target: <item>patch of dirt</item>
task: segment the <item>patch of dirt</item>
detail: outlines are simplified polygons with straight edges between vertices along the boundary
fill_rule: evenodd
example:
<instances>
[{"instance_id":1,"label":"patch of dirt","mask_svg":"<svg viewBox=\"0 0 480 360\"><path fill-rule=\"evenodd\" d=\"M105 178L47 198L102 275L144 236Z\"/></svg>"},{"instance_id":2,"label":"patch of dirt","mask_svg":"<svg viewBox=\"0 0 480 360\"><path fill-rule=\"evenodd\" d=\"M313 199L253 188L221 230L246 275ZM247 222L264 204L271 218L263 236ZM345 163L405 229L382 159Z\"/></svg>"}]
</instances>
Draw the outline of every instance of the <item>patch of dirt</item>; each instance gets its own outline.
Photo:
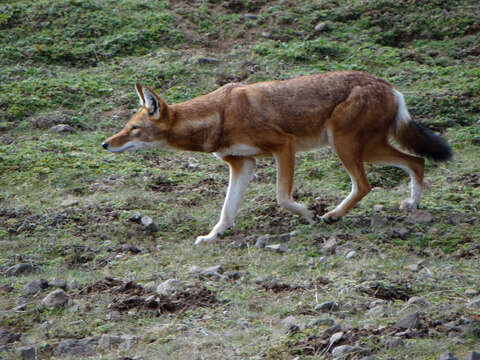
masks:
<instances>
[{"instance_id":1,"label":"patch of dirt","mask_svg":"<svg viewBox=\"0 0 480 360\"><path fill-rule=\"evenodd\" d=\"M132 281L125 282L123 280L106 277L106 278L85 287L79 292L77 296L87 296L91 294L107 294L116 295L112 302L108 307L113 310L121 312L125 312L133 310L142 311L153 312L158 315L165 313L170 313L179 312L198 307L211 307L218 303L215 293L203 286L195 285L187 287L171 296L166 296L162 295L145 297L145 292L142 286Z\"/></svg>"},{"instance_id":2,"label":"patch of dirt","mask_svg":"<svg viewBox=\"0 0 480 360\"><path fill-rule=\"evenodd\" d=\"M304 287L300 285L292 285L280 282L281 281L270 280L272 281L262 281L258 283L263 289L267 291L271 291L274 293L287 292L300 290L304 290Z\"/></svg>"},{"instance_id":3,"label":"patch of dirt","mask_svg":"<svg viewBox=\"0 0 480 360\"><path fill-rule=\"evenodd\" d=\"M359 285L358 290L359 291L373 297L386 300L401 300L406 301L415 294L411 286L407 283L390 283L390 284L380 281L372 281L370 282L366 282Z\"/></svg>"},{"instance_id":4,"label":"patch of dirt","mask_svg":"<svg viewBox=\"0 0 480 360\"><path fill-rule=\"evenodd\" d=\"M462 313L457 312L445 315L441 319L433 319L424 314L420 314L420 324L417 329L412 329L406 330L398 328L393 324L378 328L354 328L346 331L342 339L336 343L333 347L329 348L330 339L333 334L341 330L337 325L327 329L321 336L313 335L304 340L287 343L288 350L291 355L305 355L310 356L332 351L336 347L341 345L358 346L368 349L372 352L379 350L385 346L381 344L382 337L398 337L404 339L410 339L434 337L439 333L447 334L452 331L452 326L446 324L455 324L459 326L466 326L475 327L479 320L466 318ZM360 359L365 355L351 354L349 359Z\"/></svg>"}]
</instances>

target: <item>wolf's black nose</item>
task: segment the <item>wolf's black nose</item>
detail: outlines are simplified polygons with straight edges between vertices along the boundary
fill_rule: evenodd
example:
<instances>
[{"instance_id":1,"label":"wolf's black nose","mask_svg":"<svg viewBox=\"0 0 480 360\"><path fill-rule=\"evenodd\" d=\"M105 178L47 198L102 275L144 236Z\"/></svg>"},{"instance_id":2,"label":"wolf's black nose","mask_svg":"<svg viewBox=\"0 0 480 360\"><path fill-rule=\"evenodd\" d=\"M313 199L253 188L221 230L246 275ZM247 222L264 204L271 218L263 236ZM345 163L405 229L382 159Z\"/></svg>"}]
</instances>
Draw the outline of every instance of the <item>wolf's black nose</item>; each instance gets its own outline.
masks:
<instances>
[{"instance_id":1,"label":"wolf's black nose","mask_svg":"<svg viewBox=\"0 0 480 360\"><path fill-rule=\"evenodd\" d=\"M104 142L103 141L102 146L103 148L107 149L108 147L108 143Z\"/></svg>"}]
</instances>

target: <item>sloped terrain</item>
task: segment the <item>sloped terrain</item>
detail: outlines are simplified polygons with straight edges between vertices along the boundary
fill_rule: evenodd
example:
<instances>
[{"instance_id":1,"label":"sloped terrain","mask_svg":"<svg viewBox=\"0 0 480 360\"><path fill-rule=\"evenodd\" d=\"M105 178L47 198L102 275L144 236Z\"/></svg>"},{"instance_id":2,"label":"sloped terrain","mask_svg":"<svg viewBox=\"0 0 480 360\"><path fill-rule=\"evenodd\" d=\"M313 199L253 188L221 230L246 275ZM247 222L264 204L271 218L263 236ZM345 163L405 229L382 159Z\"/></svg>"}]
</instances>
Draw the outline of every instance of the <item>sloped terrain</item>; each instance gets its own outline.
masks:
<instances>
[{"instance_id":1,"label":"sloped terrain","mask_svg":"<svg viewBox=\"0 0 480 360\"><path fill-rule=\"evenodd\" d=\"M480 347L480 214L480 3L472 0L386 1L293 1L285 0L179 1L21 0L0 2L0 317L0 358L15 359L34 351L40 359L62 358L143 359L294 359L362 358L369 354L378 359L437 359L448 350L460 358ZM309 225L277 206L274 193L275 172L273 159L259 159L256 172L234 226L215 246L194 247L195 236L207 233L218 219L228 181L228 167L209 154L144 151L114 155L102 150L100 142L120 129L139 104L132 84L139 82L155 88L170 104L201 95L229 82L254 82L343 69L369 71L388 80L404 93L413 118L446 137L455 154L448 163L426 163L427 188L419 211L412 214L398 209L408 193L408 176L398 168L366 166L373 191L339 223ZM350 179L331 150L327 148L297 155L295 198L320 214L335 207L350 191Z\"/></svg>"}]
</instances>

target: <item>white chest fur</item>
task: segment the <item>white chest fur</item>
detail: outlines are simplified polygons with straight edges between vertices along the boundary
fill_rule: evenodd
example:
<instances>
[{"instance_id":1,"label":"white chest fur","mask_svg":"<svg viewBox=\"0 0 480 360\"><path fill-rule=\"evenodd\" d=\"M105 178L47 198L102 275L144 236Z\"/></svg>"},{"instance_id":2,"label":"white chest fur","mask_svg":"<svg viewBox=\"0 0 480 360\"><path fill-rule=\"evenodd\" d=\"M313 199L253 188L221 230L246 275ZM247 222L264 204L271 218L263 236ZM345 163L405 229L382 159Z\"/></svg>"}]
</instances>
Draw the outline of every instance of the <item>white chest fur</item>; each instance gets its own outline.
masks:
<instances>
[{"instance_id":1,"label":"white chest fur","mask_svg":"<svg viewBox=\"0 0 480 360\"><path fill-rule=\"evenodd\" d=\"M230 147L222 149L219 151L215 153L215 155L221 158L227 156L252 156L257 155L260 153L260 149L257 148L249 145L241 144L237 144Z\"/></svg>"}]
</instances>

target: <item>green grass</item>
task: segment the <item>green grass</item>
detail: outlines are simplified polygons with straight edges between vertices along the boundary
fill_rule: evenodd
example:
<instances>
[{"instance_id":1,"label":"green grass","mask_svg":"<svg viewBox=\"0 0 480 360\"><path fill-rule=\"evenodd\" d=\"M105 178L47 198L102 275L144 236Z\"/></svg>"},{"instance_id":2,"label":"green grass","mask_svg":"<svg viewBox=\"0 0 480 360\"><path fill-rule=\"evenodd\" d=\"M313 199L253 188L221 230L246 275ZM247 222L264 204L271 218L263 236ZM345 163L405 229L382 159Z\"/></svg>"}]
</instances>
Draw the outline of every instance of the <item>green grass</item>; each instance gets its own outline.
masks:
<instances>
[{"instance_id":1,"label":"green grass","mask_svg":"<svg viewBox=\"0 0 480 360\"><path fill-rule=\"evenodd\" d=\"M417 1L312 1L255 0L190 2L125 0L121 1L23 0L14 2L0 1L0 262L2 271L21 261L35 264L37 271L17 278L2 277L0 285L12 285L11 292L0 290L0 327L23 334L19 345L34 344L43 359L49 359L61 339L132 333L139 337L137 344L129 350L95 348L99 356L108 360L124 356L149 359L224 358L316 359L324 358L306 351L326 328L304 329L292 336L285 333L283 318L294 315L301 326L314 317L329 316L348 328L391 326L402 316L406 303L400 300L387 302L387 317L366 317L372 298L356 289L372 279L395 283L408 282L417 295L426 298L432 305L422 310L430 320L446 318L454 312L475 324L479 311L464 306L471 300L466 290L480 291L479 280L480 136L480 71L478 67L479 7L476 1L431 0L419 6ZM214 246L194 248L195 236L207 233L218 219L228 181L228 167L208 154L147 151L114 155L101 150L101 141L119 130L139 103L132 84L140 82L153 87L171 104L212 91L227 82L254 82L343 69L365 70L385 78L403 92L413 117L443 135L455 150L452 162L436 164L427 161L426 178L429 184L421 205L435 218L429 225L409 225L398 205L408 196L408 176L400 170L381 166L366 166L373 191L339 223L310 226L278 207L275 200L275 172L273 159L259 159L256 172L233 228ZM109 320L114 294L79 297L76 289L68 292L82 306L51 311L39 306L44 293L28 297L29 305L26 312L12 312L18 298L24 296L23 286L30 280L61 278L86 285L110 276L146 284L174 278L211 289L221 302L214 308L198 308L158 317L143 313L122 314L117 320ZM332 151L325 149L297 156L295 196L306 205L333 208L350 192L349 177ZM435 359L446 349L461 357L478 346L478 335L468 328L460 343L452 343L446 334L408 339L407 346L388 350L379 343L379 334L361 340L379 359L398 358ZM289 252L281 255L252 247L257 236L295 231L299 233L288 244ZM243 274L240 280L199 280L189 275L189 267L218 265ZM275 293L260 286L257 278L274 279L293 286L311 282L322 275L332 281L325 285ZM322 243L334 235L341 246L356 250L359 256L348 261L343 254L326 255L321 252ZM137 213L153 217L160 230L152 235L130 218ZM340 311L325 315L312 312L316 303L334 299L341 304ZM387 220L386 226L370 227L374 205L385 205L380 215ZM66 135L49 132L51 126L61 123L71 125L76 132ZM133 243L143 251L138 254L123 253L120 246ZM425 263L417 273L405 267L421 260ZM326 29L316 34L313 27L320 22L328 23ZM61 207L64 200L77 200L75 206ZM3 351L0 356L15 359L15 352ZM55 324L46 332L42 326L47 321ZM405 228L406 236L397 235L397 228ZM217 59L213 64L203 58Z\"/></svg>"}]
</instances>

